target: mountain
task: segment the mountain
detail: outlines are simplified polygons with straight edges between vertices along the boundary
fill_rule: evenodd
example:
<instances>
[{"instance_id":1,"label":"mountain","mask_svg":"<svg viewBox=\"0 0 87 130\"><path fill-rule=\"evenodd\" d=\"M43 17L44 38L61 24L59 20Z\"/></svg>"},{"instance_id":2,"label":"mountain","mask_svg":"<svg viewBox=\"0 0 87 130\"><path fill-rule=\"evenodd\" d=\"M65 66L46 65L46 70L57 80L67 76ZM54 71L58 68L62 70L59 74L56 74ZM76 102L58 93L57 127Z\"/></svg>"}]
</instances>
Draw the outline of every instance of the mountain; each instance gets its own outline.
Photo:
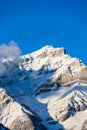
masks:
<instances>
[{"instance_id":1,"label":"mountain","mask_svg":"<svg viewBox=\"0 0 87 130\"><path fill-rule=\"evenodd\" d=\"M73 58L67 54L66 55L66 50L63 48L55 48L51 46L45 46L39 50L34 52L33 53L18 57L5 57L0 59L0 63L5 67L4 71L0 75L0 123L5 127L10 130L86 130L87 128L87 66L84 65L80 59L74 58Z\"/></svg>"}]
</instances>

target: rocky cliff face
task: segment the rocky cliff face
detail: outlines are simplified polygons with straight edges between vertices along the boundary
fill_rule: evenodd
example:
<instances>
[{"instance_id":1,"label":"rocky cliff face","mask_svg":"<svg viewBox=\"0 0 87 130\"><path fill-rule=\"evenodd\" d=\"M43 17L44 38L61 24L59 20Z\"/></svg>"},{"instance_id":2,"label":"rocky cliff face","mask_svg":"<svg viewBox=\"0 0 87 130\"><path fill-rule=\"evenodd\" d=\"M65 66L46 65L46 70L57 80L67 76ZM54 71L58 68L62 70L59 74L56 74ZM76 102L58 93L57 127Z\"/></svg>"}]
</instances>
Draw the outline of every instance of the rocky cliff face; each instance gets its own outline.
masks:
<instances>
[{"instance_id":1,"label":"rocky cliff face","mask_svg":"<svg viewBox=\"0 0 87 130\"><path fill-rule=\"evenodd\" d=\"M55 48L51 46L46 46L41 49L37 51L30 54L25 55L18 58L2 58L0 62L4 65L6 71L2 74L0 76L0 123L7 128L11 130L43 130L48 129L46 130L70 129L77 130L77 129L81 130L82 128L86 126L84 124L87 119L86 114L87 116L87 68L79 59L70 57L70 56L66 54L66 52L64 48Z\"/></svg>"},{"instance_id":2,"label":"rocky cliff face","mask_svg":"<svg viewBox=\"0 0 87 130\"><path fill-rule=\"evenodd\" d=\"M0 120L2 123L3 124L9 129L14 130L38 130L38 129L42 130L43 128L46 129L41 123L41 121L40 117L28 109L28 113L27 110L27 109L16 101L11 97L8 95L4 89L0 89Z\"/></svg>"}]
</instances>

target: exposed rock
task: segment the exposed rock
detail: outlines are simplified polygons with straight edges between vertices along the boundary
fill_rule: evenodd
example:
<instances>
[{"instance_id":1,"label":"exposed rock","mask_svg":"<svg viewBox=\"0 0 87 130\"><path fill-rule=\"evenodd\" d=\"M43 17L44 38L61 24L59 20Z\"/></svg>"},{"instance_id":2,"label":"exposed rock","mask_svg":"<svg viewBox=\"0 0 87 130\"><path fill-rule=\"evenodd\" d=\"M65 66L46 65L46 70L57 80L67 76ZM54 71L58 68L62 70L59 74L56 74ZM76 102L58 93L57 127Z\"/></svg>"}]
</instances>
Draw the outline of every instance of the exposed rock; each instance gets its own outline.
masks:
<instances>
[{"instance_id":1,"label":"exposed rock","mask_svg":"<svg viewBox=\"0 0 87 130\"><path fill-rule=\"evenodd\" d=\"M59 48L61 49L55 49L57 50L53 51L53 56L57 57L58 56L62 56L60 55L66 54L66 50L63 48Z\"/></svg>"},{"instance_id":2,"label":"exposed rock","mask_svg":"<svg viewBox=\"0 0 87 130\"><path fill-rule=\"evenodd\" d=\"M0 101L3 101L5 99L6 95L5 91L2 89L0 89Z\"/></svg>"},{"instance_id":3,"label":"exposed rock","mask_svg":"<svg viewBox=\"0 0 87 130\"><path fill-rule=\"evenodd\" d=\"M35 92L36 95L40 95L38 94L48 92L52 90L55 91L59 89L57 88L61 85L58 83L50 82L49 84L48 81L49 81L51 80L47 80L47 82L47 83L45 83L39 86L37 90Z\"/></svg>"},{"instance_id":4,"label":"exposed rock","mask_svg":"<svg viewBox=\"0 0 87 130\"><path fill-rule=\"evenodd\" d=\"M77 105L74 106L73 104L73 107L76 112L77 112L81 110L80 107L81 106L77 104ZM82 107L84 107L83 105Z\"/></svg>"},{"instance_id":5,"label":"exposed rock","mask_svg":"<svg viewBox=\"0 0 87 130\"><path fill-rule=\"evenodd\" d=\"M32 121L27 117L23 117L25 116L18 118L13 121L10 127L10 130L35 130L35 127Z\"/></svg>"},{"instance_id":6,"label":"exposed rock","mask_svg":"<svg viewBox=\"0 0 87 130\"><path fill-rule=\"evenodd\" d=\"M55 78L54 81L60 83L61 84L65 84L69 82L73 81L77 79L83 80L87 80L87 70L85 65L81 63L78 59L74 58L69 58L64 61L66 61L64 65L64 63L60 63L63 65L59 68L61 68L61 73L58 73Z\"/></svg>"},{"instance_id":7,"label":"exposed rock","mask_svg":"<svg viewBox=\"0 0 87 130\"><path fill-rule=\"evenodd\" d=\"M69 112L68 111L64 111L66 112L62 112L64 113L60 115L62 116L59 117L59 119L61 122L64 121L71 116Z\"/></svg>"},{"instance_id":8,"label":"exposed rock","mask_svg":"<svg viewBox=\"0 0 87 130\"><path fill-rule=\"evenodd\" d=\"M38 58L45 58L47 54L45 53L47 52L45 52L41 53L41 54L36 57Z\"/></svg>"},{"instance_id":9,"label":"exposed rock","mask_svg":"<svg viewBox=\"0 0 87 130\"><path fill-rule=\"evenodd\" d=\"M87 130L87 119L83 124L81 130Z\"/></svg>"},{"instance_id":10,"label":"exposed rock","mask_svg":"<svg viewBox=\"0 0 87 130\"><path fill-rule=\"evenodd\" d=\"M42 89L38 89L40 90L36 91L35 95L39 95L39 94L51 91L51 89L47 88L46 89L44 88Z\"/></svg>"},{"instance_id":11,"label":"exposed rock","mask_svg":"<svg viewBox=\"0 0 87 130\"><path fill-rule=\"evenodd\" d=\"M62 56L60 55L66 54L66 50L63 48L58 49L60 48L52 50L50 50L50 51L46 49L46 50L37 56L37 58L44 58L48 56L50 56L51 58L51 56L55 57ZM49 48L50 48L50 47L49 46Z\"/></svg>"},{"instance_id":12,"label":"exposed rock","mask_svg":"<svg viewBox=\"0 0 87 130\"><path fill-rule=\"evenodd\" d=\"M84 111L86 109L85 105L81 104L83 105L80 105L80 111Z\"/></svg>"},{"instance_id":13,"label":"exposed rock","mask_svg":"<svg viewBox=\"0 0 87 130\"><path fill-rule=\"evenodd\" d=\"M87 97L84 97L86 96L82 93L78 91L75 91L74 93L74 90L68 98L66 97L62 100L58 100L56 104L54 105L56 106L51 108L51 110L48 106L49 112L50 114L52 109L53 112L54 110L55 118L56 118L62 122L66 120L71 116L75 115L77 111L78 112L86 110L87 106ZM60 104L64 104L65 105L60 105Z\"/></svg>"},{"instance_id":14,"label":"exposed rock","mask_svg":"<svg viewBox=\"0 0 87 130\"><path fill-rule=\"evenodd\" d=\"M40 118L35 115L35 113L31 112L30 112L31 114L26 113L26 108L25 111L23 109L20 103L19 105L16 101L12 101L14 100L9 96L8 95L4 89L0 89L1 96L0 107L0 120L2 123L3 124L4 124L6 128L8 127L8 129L6 129L7 130L9 129L10 130L44 130L42 129L46 130L46 128L41 124L41 120L39 119ZM28 112L31 110L27 110Z\"/></svg>"}]
</instances>

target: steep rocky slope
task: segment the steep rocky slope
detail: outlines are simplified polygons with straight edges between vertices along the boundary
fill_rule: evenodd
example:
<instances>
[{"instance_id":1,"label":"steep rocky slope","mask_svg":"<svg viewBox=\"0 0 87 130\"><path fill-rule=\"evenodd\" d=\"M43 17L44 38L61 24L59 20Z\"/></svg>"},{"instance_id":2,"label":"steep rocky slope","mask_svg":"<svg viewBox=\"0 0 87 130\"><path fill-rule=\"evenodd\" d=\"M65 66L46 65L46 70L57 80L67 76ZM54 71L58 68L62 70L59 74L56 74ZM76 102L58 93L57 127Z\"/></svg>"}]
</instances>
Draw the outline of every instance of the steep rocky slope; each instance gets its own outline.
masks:
<instances>
[{"instance_id":1,"label":"steep rocky slope","mask_svg":"<svg viewBox=\"0 0 87 130\"><path fill-rule=\"evenodd\" d=\"M46 130L44 129L51 130L57 130L62 129L62 130L66 129L67 130L71 129L76 130L83 130L83 126L85 130L86 126L86 123L85 123L87 119L86 114L87 116L87 68L79 59L70 57L70 56L66 54L66 52L64 48L55 48L51 46L45 46L39 50L30 54L25 55L18 58L9 57L7 58L2 58L0 62L4 65L6 71L1 74L0 77L0 123L7 128L11 130Z\"/></svg>"}]
</instances>

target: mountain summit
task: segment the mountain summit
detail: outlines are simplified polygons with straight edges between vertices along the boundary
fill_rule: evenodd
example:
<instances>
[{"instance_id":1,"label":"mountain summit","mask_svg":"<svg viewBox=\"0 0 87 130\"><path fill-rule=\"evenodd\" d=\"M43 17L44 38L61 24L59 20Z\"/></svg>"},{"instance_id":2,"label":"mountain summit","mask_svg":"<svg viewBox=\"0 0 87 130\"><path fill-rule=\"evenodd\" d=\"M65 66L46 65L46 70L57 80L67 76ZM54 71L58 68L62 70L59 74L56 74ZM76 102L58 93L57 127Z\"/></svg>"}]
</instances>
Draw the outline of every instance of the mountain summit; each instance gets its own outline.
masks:
<instances>
[{"instance_id":1,"label":"mountain summit","mask_svg":"<svg viewBox=\"0 0 87 130\"><path fill-rule=\"evenodd\" d=\"M81 60L72 57L67 54L66 55L66 51L63 47L61 48L56 48L47 45L39 50L26 55L21 56L17 58L7 57L9 58L1 58L0 63L4 66L5 70L0 76L0 121L1 125L5 126L6 129L13 130L68 130L86 130L87 128L87 73L87 66L84 65Z\"/></svg>"}]
</instances>

